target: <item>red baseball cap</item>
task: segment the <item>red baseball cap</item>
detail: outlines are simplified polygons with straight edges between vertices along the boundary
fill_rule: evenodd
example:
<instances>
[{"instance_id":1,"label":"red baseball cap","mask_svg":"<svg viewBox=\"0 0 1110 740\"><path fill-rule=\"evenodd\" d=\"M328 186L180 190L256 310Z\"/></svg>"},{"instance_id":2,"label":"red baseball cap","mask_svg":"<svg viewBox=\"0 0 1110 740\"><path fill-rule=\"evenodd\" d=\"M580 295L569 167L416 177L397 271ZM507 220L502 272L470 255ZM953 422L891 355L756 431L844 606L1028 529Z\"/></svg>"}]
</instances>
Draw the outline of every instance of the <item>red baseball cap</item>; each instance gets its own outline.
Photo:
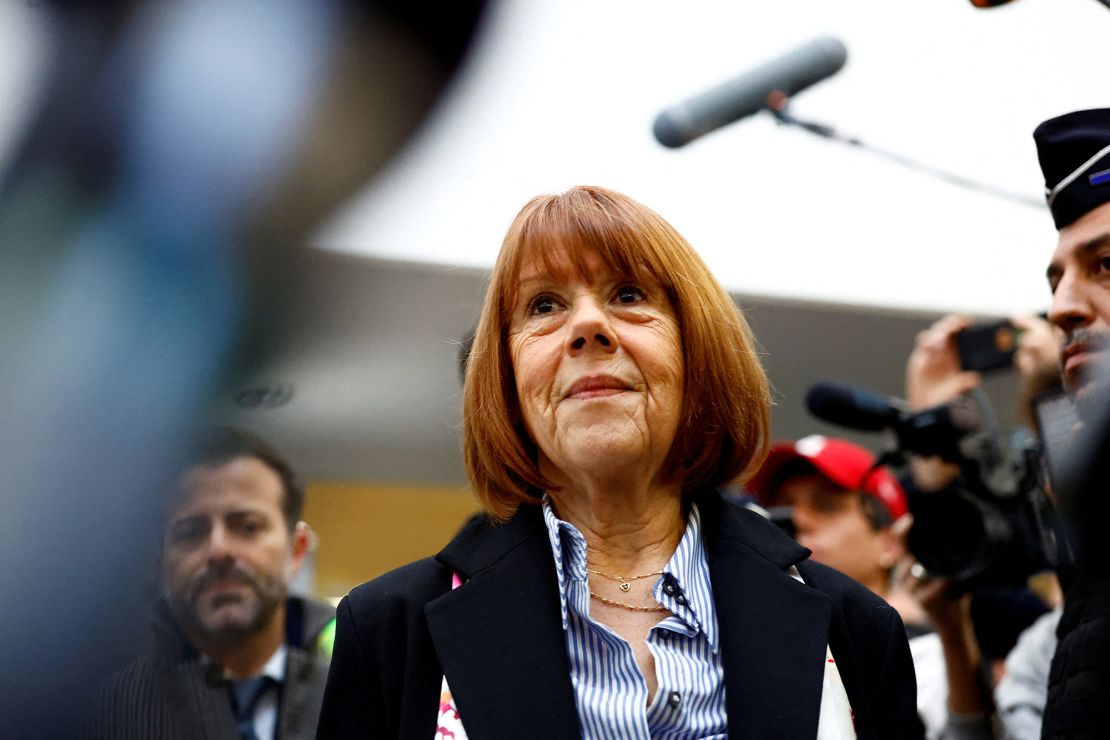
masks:
<instances>
[{"instance_id":1,"label":"red baseball cap","mask_svg":"<svg viewBox=\"0 0 1110 740\"><path fill-rule=\"evenodd\" d=\"M764 464L748 484L746 488L766 505L768 497L772 492L768 489L776 474L786 463L796 459L806 459L821 474L837 485L848 491L862 491L878 499L896 520L908 511L905 493L892 473L884 465L874 469L875 457L868 450L845 440L817 435L811 435L793 442L781 442L773 445Z\"/></svg>"}]
</instances>

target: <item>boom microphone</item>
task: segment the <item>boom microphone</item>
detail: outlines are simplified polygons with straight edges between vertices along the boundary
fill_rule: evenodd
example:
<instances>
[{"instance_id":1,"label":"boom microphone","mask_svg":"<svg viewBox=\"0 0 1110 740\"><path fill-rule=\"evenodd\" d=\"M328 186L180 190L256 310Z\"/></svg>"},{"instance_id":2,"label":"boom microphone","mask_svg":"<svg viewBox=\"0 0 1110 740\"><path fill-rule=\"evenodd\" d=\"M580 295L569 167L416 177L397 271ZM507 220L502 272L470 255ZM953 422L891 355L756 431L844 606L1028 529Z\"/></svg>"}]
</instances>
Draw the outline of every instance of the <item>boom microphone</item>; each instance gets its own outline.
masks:
<instances>
[{"instance_id":1,"label":"boom microphone","mask_svg":"<svg viewBox=\"0 0 1110 740\"><path fill-rule=\"evenodd\" d=\"M653 132L658 142L670 148L680 147L709 132L764 109L769 95L777 91L791 96L833 75L843 67L847 58L847 49L841 41L832 37L819 37L759 67L661 112L654 121Z\"/></svg>"}]
</instances>

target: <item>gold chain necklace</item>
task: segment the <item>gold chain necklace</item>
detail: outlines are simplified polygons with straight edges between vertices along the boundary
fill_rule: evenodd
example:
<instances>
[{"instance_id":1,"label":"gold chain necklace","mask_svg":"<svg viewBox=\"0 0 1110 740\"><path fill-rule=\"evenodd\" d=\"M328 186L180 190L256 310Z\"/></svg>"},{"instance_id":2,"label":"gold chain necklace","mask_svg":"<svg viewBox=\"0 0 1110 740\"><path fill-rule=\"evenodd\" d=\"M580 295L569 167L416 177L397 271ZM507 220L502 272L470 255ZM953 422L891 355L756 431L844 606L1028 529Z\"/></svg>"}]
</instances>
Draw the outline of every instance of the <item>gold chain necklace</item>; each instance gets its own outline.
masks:
<instances>
[{"instance_id":1,"label":"gold chain necklace","mask_svg":"<svg viewBox=\"0 0 1110 740\"><path fill-rule=\"evenodd\" d=\"M590 596L606 604L633 611L642 612L660 612L669 611L666 607L662 606L648 607L643 607L631 605L604 597L590 590Z\"/></svg>"},{"instance_id":2,"label":"gold chain necklace","mask_svg":"<svg viewBox=\"0 0 1110 740\"><path fill-rule=\"evenodd\" d=\"M662 575L664 571L660 571L649 573L625 577L626 576L612 575L588 567L588 564L586 568L588 573L595 574L619 582L619 586L620 590L627 593L631 587L631 582L649 577Z\"/></svg>"}]
</instances>

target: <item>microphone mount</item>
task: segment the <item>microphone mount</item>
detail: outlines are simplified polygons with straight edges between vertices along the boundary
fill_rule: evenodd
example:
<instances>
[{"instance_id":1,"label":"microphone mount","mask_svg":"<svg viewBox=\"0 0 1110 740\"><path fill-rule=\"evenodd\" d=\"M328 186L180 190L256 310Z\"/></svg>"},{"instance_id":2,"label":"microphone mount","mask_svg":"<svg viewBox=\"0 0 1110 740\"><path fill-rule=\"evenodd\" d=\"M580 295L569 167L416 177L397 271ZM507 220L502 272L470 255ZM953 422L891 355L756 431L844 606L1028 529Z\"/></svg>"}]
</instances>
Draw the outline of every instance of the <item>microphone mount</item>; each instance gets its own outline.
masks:
<instances>
[{"instance_id":1,"label":"microphone mount","mask_svg":"<svg viewBox=\"0 0 1110 740\"><path fill-rule=\"evenodd\" d=\"M845 135L829 124L798 118L789 111L789 98L784 93L776 91L769 95L766 102L766 108L775 118L779 125L795 127L816 136L848 146L866 151L875 156L915 172L938 179L962 188L989 195L1015 203L1043 210L1048 207L1043 199L992 185L945 169L926 164L892 151L868 144L857 137ZM1110 0L1099 0L1109 4Z\"/></svg>"}]
</instances>

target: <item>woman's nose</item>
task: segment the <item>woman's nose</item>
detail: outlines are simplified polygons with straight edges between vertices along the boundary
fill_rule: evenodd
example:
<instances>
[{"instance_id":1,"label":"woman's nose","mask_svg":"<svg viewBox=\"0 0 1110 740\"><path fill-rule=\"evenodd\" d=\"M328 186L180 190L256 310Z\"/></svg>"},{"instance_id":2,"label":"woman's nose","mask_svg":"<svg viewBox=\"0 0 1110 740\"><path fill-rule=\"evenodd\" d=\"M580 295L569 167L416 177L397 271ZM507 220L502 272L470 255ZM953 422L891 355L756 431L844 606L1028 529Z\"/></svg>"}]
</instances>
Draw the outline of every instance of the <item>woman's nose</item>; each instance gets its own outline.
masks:
<instances>
[{"instance_id":1,"label":"woman's nose","mask_svg":"<svg viewBox=\"0 0 1110 740\"><path fill-rule=\"evenodd\" d=\"M610 353L615 351L619 344L616 334L613 330L610 318L598 301L592 297L583 297L574 302L571 313L567 343L569 351L573 354L592 351Z\"/></svg>"}]
</instances>

